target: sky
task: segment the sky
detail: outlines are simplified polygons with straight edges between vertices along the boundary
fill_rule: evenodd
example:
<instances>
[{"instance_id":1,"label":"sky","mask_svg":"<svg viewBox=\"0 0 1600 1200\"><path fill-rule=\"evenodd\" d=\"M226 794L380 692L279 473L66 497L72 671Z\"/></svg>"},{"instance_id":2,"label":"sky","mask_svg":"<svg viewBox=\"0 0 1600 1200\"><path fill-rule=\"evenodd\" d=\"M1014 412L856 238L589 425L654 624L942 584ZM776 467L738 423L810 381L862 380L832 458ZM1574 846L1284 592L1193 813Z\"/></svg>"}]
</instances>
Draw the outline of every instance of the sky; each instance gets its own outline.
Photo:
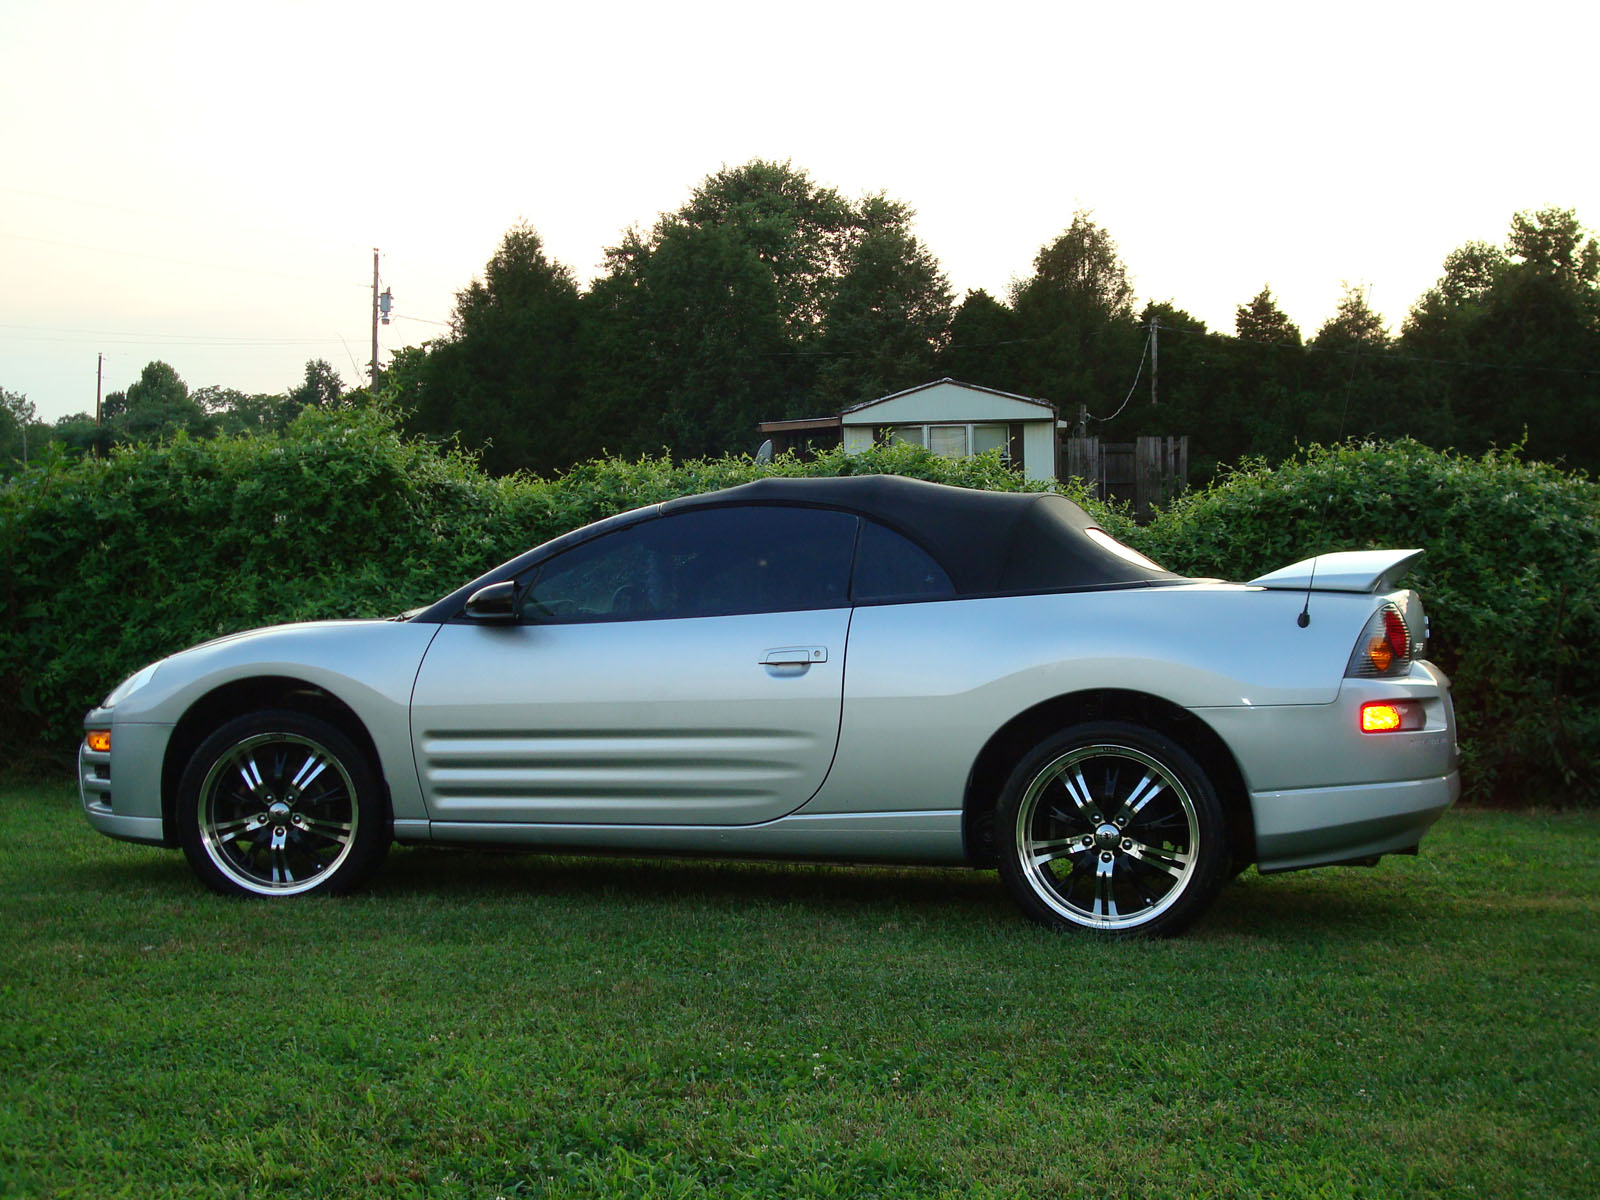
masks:
<instances>
[{"instance_id":1,"label":"sky","mask_svg":"<svg viewBox=\"0 0 1600 1200\"><path fill-rule=\"evenodd\" d=\"M396 315L381 331L382 356L443 334L454 300L518 220L532 223L550 253L586 284L623 231L679 207L707 174L757 158L787 161L852 198L880 190L916 209L915 230L941 262L958 296L978 287L1000 296L1082 208L1115 238L1140 300L1170 301L1222 332L1265 283L1308 336L1332 313L1346 283L1363 289L1394 332L1452 250L1470 240L1502 242L1514 212L1559 205L1600 226L1594 75L1600 5L1543 3L1136 4L1022 3L590 3L172 3L0 0L0 387L28 396L44 420L94 408L97 356L104 354L104 391L125 389L151 359L169 361L189 384L281 393L300 382L307 359L326 358L350 385L364 381L369 354L373 247Z\"/></svg>"}]
</instances>

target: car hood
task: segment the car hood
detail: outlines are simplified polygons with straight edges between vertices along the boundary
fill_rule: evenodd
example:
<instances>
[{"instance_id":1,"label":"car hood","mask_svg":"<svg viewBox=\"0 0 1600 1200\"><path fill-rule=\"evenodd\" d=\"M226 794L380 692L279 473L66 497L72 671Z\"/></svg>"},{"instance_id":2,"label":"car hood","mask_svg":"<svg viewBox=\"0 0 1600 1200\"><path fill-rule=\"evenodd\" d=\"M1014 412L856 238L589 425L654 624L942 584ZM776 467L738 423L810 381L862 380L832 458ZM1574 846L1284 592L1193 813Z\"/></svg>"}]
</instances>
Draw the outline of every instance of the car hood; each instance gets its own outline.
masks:
<instances>
[{"instance_id":1,"label":"car hood","mask_svg":"<svg viewBox=\"0 0 1600 1200\"><path fill-rule=\"evenodd\" d=\"M390 623L390 619L341 619L286 623L255 628L224 635L191 646L160 661L164 663L174 661L195 653L213 650L222 646L246 642L270 643L274 639L321 629L351 629L357 627L384 625Z\"/></svg>"}]
</instances>

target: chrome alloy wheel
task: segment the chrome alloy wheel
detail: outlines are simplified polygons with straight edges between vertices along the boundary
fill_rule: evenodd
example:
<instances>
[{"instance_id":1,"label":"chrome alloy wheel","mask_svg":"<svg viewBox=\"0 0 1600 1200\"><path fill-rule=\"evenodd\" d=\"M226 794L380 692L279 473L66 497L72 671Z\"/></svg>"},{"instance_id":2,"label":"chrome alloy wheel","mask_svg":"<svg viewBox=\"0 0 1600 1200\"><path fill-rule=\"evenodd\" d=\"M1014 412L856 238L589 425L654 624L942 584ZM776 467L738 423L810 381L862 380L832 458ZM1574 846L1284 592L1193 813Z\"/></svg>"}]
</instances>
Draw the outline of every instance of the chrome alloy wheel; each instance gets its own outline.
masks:
<instances>
[{"instance_id":1,"label":"chrome alloy wheel","mask_svg":"<svg viewBox=\"0 0 1600 1200\"><path fill-rule=\"evenodd\" d=\"M355 787L345 766L329 749L309 736L288 732L263 732L241 739L218 756L202 782L197 800L200 841L205 855L226 878L243 890L264 895L290 895L310 890L335 873L353 851L360 814Z\"/></svg>"},{"instance_id":2,"label":"chrome alloy wheel","mask_svg":"<svg viewBox=\"0 0 1600 1200\"><path fill-rule=\"evenodd\" d=\"M1181 899L1194 875L1201 850L1201 823L1193 796L1175 772L1152 755L1130 746L1097 741L1077 747L1047 763L1031 780L1017 808L1013 843L1023 878L1040 901L1066 922L1103 930L1133 929L1155 920Z\"/></svg>"}]
</instances>

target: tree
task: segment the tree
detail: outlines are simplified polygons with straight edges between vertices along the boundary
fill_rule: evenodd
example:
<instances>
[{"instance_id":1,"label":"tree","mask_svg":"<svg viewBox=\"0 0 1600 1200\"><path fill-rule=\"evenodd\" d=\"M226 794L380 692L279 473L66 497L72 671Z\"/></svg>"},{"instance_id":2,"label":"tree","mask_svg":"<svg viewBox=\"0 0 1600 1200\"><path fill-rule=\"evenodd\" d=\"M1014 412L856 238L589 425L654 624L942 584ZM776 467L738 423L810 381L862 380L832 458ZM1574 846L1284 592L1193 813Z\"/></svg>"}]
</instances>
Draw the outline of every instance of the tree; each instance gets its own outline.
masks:
<instances>
[{"instance_id":1,"label":"tree","mask_svg":"<svg viewBox=\"0 0 1600 1200\"><path fill-rule=\"evenodd\" d=\"M1593 467L1600 464L1600 421L1596 421L1595 364L1600 361L1600 247L1572 210L1551 208L1514 214L1503 248L1472 241L1447 255L1441 280L1413 305L1401 333L1405 351L1423 360L1419 391L1439 415L1424 435L1473 450L1525 440L1528 454Z\"/></svg>"},{"instance_id":2,"label":"tree","mask_svg":"<svg viewBox=\"0 0 1600 1200\"><path fill-rule=\"evenodd\" d=\"M126 395L127 408L131 410L138 407L168 407L180 404L189 398L189 389L173 367L163 361L156 360L149 363L142 369L139 379L129 386Z\"/></svg>"},{"instance_id":3,"label":"tree","mask_svg":"<svg viewBox=\"0 0 1600 1200\"><path fill-rule=\"evenodd\" d=\"M762 418L805 415L931 372L951 297L936 262L910 231L910 209L877 195L854 205L788 164L758 160L708 176L683 208L659 219L648 235L630 229L607 253L607 270L585 299L586 380L594 412L605 414L609 447L694 454L749 448Z\"/></svg>"},{"instance_id":4,"label":"tree","mask_svg":"<svg viewBox=\"0 0 1600 1200\"><path fill-rule=\"evenodd\" d=\"M750 446L757 422L774 410L785 412L784 366L788 347L776 280L757 252L729 226L670 225L649 246L635 237L627 239L610 256L612 270L587 296L586 354L593 412L603 423L606 448L634 454L668 449L680 456L706 455Z\"/></svg>"},{"instance_id":5,"label":"tree","mask_svg":"<svg viewBox=\"0 0 1600 1200\"><path fill-rule=\"evenodd\" d=\"M338 403L344 391L344 384L334 367L322 358L306 362L304 379L301 385L286 395L296 414L303 407L329 408Z\"/></svg>"},{"instance_id":6,"label":"tree","mask_svg":"<svg viewBox=\"0 0 1600 1200\"><path fill-rule=\"evenodd\" d=\"M655 229L657 242L673 226L714 226L731 230L771 273L787 334L798 343L819 332L832 294L846 270L863 225L861 215L836 190L815 184L806 172L791 165L757 159L734 169L724 168L702 182L684 208L662 220Z\"/></svg>"},{"instance_id":7,"label":"tree","mask_svg":"<svg viewBox=\"0 0 1600 1200\"><path fill-rule=\"evenodd\" d=\"M1312 344L1319 349L1345 351L1379 351L1388 347L1389 339L1382 317L1369 307L1364 289L1353 286L1347 282L1343 286L1343 291L1335 312L1319 329Z\"/></svg>"},{"instance_id":8,"label":"tree","mask_svg":"<svg viewBox=\"0 0 1600 1200\"><path fill-rule=\"evenodd\" d=\"M1236 308L1235 327L1236 335L1243 340L1272 344L1300 346L1302 342L1302 332L1278 307L1268 285L1264 285L1261 291L1246 305Z\"/></svg>"},{"instance_id":9,"label":"tree","mask_svg":"<svg viewBox=\"0 0 1600 1200\"><path fill-rule=\"evenodd\" d=\"M218 385L208 385L196 389L191 395L220 433L237 434L256 432L278 432L286 428L303 406L284 394L248 394Z\"/></svg>"},{"instance_id":10,"label":"tree","mask_svg":"<svg viewBox=\"0 0 1600 1200\"><path fill-rule=\"evenodd\" d=\"M1064 406L1086 403L1092 410L1108 411L1120 402L1135 374L1143 338L1132 313L1133 289L1112 237L1084 211L1078 211L1066 231L1036 254L1033 275L1014 283L1011 298L1022 336L1031 342L1025 357L1019 357L1019 377L1007 388L1051 399Z\"/></svg>"},{"instance_id":11,"label":"tree","mask_svg":"<svg viewBox=\"0 0 1600 1200\"><path fill-rule=\"evenodd\" d=\"M1512 260L1503 250L1488 243L1473 241L1451 252L1445 259L1444 272L1437 284L1426 292L1412 307L1402 327L1402 337L1412 349L1422 349L1438 354L1461 350L1450 343L1476 318L1463 319L1469 310L1481 312L1481 308Z\"/></svg>"},{"instance_id":12,"label":"tree","mask_svg":"<svg viewBox=\"0 0 1600 1200\"><path fill-rule=\"evenodd\" d=\"M75 454L106 454L111 444L111 432L103 425L97 425L93 413L81 412L60 417L50 428L51 439Z\"/></svg>"},{"instance_id":13,"label":"tree","mask_svg":"<svg viewBox=\"0 0 1600 1200\"><path fill-rule=\"evenodd\" d=\"M1110 234L1093 221L1090 213L1082 209L1074 214L1070 227L1053 242L1040 250L1034 259L1034 274L1014 288L1013 302L1019 309L1040 305L1071 309L1109 319L1132 316L1133 289Z\"/></svg>"},{"instance_id":14,"label":"tree","mask_svg":"<svg viewBox=\"0 0 1600 1200\"><path fill-rule=\"evenodd\" d=\"M1016 391L1019 373L1016 362L1023 348L1020 342L1021 331L1015 311L982 289L970 290L950 319L947 341L939 359L939 374L1002 390Z\"/></svg>"},{"instance_id":15,"label":"tree","mask_svg":"<svg viewBox=\"0 0 1600 1200\"><path fill-rule=\"evenodd\" d=\"M911 209L878 195L863 200L859 216L862 234L849 251L843 275L828 302L821 342L823 360L818 373L818 407L832 409L889 393L927 380L934 373L937 354L947 337L953 295L938 262L910 230Z\"/></svg>"},{"instance_id":16,"label":"tree","mask_svg":"<svg viewBox=\"0 0 1600 1200\"><path fill-rule=\"evenodd\" d=\"M173 367L157 359L142 368L140 378L127 388L125 406L105 420L116 437L126 440L153 440L183 430L199 437L212 431L212 425L200 405L189 396L189 389Z\"/></svg>"},{"instance_id":17,"label":"tree","mask_svg":"<svg viewBox=\"0 0 1600 1200\"><path fill-rule=\"evenodd\" d=\"M1550 207L1533 213L1518 213L1513 216L1508 248L1511 254L1533 270L1551 274L1570 286L1593 288L1600 277L1600 242L1586 231L1578 221L1575 210Z\"/></svg>"},{"instance_id":18,"label":"tree","mask_svg":"<svg viewBox=\"0 0 1600 1200\"><path fill-rule=\"evenodd\" d=\"M0 388L0 463L15 462L26 463L30 454L42 449L42 442L35 430L39 425L36 407L25 395Z\"/></svg>"},{"instance_id":19,"label":"tree","mask_svg":"<svg viewBox=\"0 0 1600 1200\"><path fill-rule=\"evenodd\" d=\"M522 222L507 232L480 279L458 292L449 336L432 345L421 370L411 363L389 389L408 411L408 429L436 437L459 437L467 447L482 449L484 466L500 474L522 469L546 471L570 465L583 451L576 450L573 431L581 416L578 364L579 293L569 268L546 258L541 240L532 226ZM308 363L306 388L315 376L325 395L326 378Z\"/></svg>"}]
</instances>

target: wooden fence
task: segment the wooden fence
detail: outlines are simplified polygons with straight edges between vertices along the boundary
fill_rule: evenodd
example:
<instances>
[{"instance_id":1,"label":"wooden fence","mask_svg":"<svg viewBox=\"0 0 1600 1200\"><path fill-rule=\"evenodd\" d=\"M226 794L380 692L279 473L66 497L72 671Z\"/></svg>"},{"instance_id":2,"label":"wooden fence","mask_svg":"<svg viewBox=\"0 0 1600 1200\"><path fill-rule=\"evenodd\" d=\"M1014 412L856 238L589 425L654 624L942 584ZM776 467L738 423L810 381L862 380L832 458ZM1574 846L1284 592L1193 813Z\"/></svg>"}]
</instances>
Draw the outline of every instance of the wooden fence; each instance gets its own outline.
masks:
<instances>
[{"instance_id":1,"label":"wooden fence","mask_svg":"<svg viewBox=\"0 0 1600 1200\"><path fill-rule=\"evenodd\" d=\"M1085 481L1096 498L1132 502L1137 520L1149 520L1153 506L1164 504L1181 493L1187 486L1188 440L1186 436L1142 436L1130 443L1103 443L1097 437L1066 438L1063 476L1074 476Z\"/></svg>"}]
</instances>

